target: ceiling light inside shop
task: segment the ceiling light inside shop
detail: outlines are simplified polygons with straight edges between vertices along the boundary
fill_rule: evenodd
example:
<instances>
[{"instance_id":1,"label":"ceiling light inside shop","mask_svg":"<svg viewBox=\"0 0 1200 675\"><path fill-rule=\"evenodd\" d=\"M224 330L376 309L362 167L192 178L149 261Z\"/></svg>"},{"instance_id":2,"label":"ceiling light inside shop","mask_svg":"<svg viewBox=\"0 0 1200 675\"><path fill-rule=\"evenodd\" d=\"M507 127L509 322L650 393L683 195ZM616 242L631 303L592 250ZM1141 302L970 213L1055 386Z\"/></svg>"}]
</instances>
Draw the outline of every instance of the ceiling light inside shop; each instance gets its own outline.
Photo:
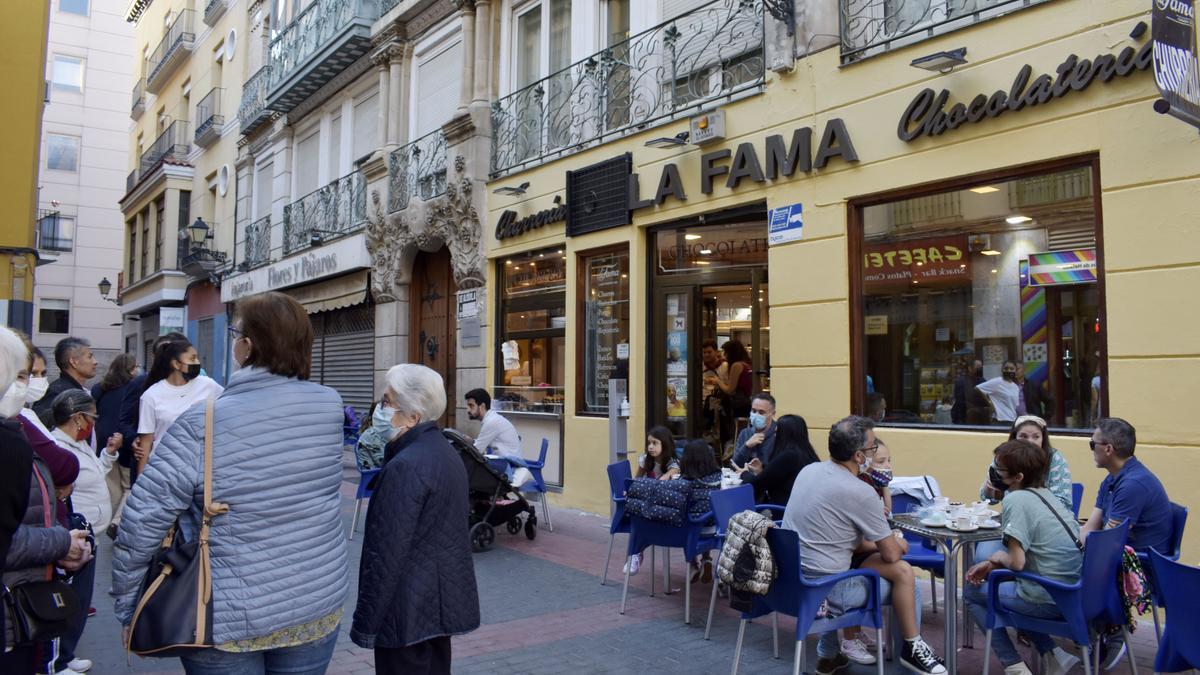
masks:
<instances>
[{"instance_id":1,"label":"ceiling light inside shop","mask_svg":"<svg viewBox=\"0 0 1200 675\"><path fill-rule=\"evenodd\" d=\"M993 269L992 268L991 273L995 274L999 271L997 269Z\"/></svg>"},{"instance_id":2,"label":"ceiling light inside shop","mask_svg":"<svg viewBox=\"0 0 1200 675\"><path fill-rule=\"evenodd\" d=\"M1031 217L1020 215L1006 217L1006 221L1008 224L1015 225L1026 223L1032 221Z\"/></svg>"},{"instance_id":3,"label":"ceiling light inside shop","mask_svg":"<svg viewBox=\"0 0 1200 675\"><path fill-rule=\"evenodd\" d=\"M998 192L999 188L992 186L979 186L981 187L971 188L970 191L977 194L986 194Z\"/></svg>"},{"instance_id":4,"label":"ceiling light inside shop","mask_svg":"<svg viewBox=\"0 0 1200 675\"><path fill-rule=\"evenodd\" d=\"M701 239L703 235L695 234L685 234L685 240L693 241Z\"/></svg>"},{"instance_id":5,"label":"ceiling light inside shop","mask_svg":"<svg viewBox=\"0 0 1200 675\"><path fill-rule=\"evenodd\" d=\"M509 260L505 262L507 265L511 265L514 263L510 260Z\"/></svg>"},{"instance_id":6,"label":"ceiling light inside shop","mask_svg":"<svg viewBox=\"0 0 1200 675\"><path fill-rule=\"evenodd\" d=\"M712 254L712 250L707 248L699 250L701 251L698 252L703 255L710 255Z\"/></svg>"},{"instance_id":7,"label":"ceiling light inside shop","mask_svg":"<svg viewBox=\"0 0 1200 675\"><path fill-rule=\"evenodd\" d=\"M989 249L979 252L983 255L990 256L994 256L1002 254L1000 251L992 249Z\"/></svg>"},{"instance_id":8,"label":"ceiling light inside shop","mask_svg":"<svg viewBox=\"0 0 1200 675\"><path fill-rule=\"evenodd\" d=\"M699 260L694 262L696 263L694 264L703 265L708 265L712 264L708 261Z\"/></svg>"}]
</instances>

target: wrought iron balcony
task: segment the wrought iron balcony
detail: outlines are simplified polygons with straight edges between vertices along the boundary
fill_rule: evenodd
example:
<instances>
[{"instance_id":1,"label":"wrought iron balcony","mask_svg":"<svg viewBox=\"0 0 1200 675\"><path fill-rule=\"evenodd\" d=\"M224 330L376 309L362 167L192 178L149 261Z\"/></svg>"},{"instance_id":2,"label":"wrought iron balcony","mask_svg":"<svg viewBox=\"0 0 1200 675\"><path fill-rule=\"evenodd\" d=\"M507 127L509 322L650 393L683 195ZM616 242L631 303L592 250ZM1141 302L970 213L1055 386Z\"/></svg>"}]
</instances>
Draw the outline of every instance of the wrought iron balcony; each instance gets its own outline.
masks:
<instances>
[{"instance_id":1,"label":"wrought iron balcony","mask_svg":"<svg viewBox=\"0 0 1200 675\"><path fill-rule=\"evenodd\" d=\"M428 200L444 194L447 186L447 145L445 137L440 129L391 152L388 159L389 181L389 195L388 202L389 212L395 212L406 208L413 197Z\"/></svg>"},{"instance_id":2,"label":"wrought iron balcony","mask_svg":"<svg viewBox=\"0 0 1200 675\"><path fill-rule=\"evenodd\" d=\"M195 144L202 147L207 147L220 138L221 134L221 128L224 124L224 118L221 112L222 89L214 88L196 105L196 116L197 124L194 135Z\"/></svg>"},{"instance_id":3,"label":"wrought iron balcony","mask_svg":"<svg viewBox=\"0 0 1200 675\"><path fill-rule=\"evenodd\" d=\"M290 255L329 238L353 232L363 227L366 222L366 178L361 171L356 171L330 183L284 207L283 213L284 255Z\"/></svg>"},{"instance_id":4,"label":"wrought iron balcony","mask_svg":"<svg viewBox=\"0 0 1200 675\"><path fill-rule=\"evenodd\" d=\"M178 263L177 268L192 277L199 278L206 277L219 267L225 264L228 258L225 252L211 250L207 243L196 244L187 239L180 239L178 246Z\"/></svg>"},{"instance_id":5,"label":"wrought iron balcony","mask_svg":"<svg viewBox=\"0 0 1200 675\"><path fill-rule=\"evenodd\" d=\"M849 63L905 46L1050 0L839 0L842 64Z\"/></svg>"},{"instance_id":6,"label":"wrought iron balcony","mask_svg":"<svg viewBox=\"0 0 1200 675\"><path fill-rule=\"evenodd\" d=\"M127 176L126 185L126 195L133 190L137 183L138 175L138 169L134 168Z\"/></svg>"},{"instance_id":7,"label":"wrought iron balcony","mask_svg":"<svg viewBox=\"0 0 1200 675\"><path fill-rule=\"evenodd\" d=\"M274 111L267 108L267 89L270 78L271 66L268 64L259 70L247 80L242 89L242 97L238 111L242 134L247 135L251 133L274 115Z\"/></svg>"},{"instance_id":8,"label":"wrought iron balcony","mask_svg":"<svg viewBox=\"0 0 1200 675\"><path fill-rule=\"evenodd\" d=\"M243 258L238 267L244 272L264 265L271 261L271 248L270 244L271 232L271 218L269 214L249 224L246 228L243 244Z\"/></svg>"},{"instance_id":9,"label":"wrought iron balcony","mask_svg":"<svg viewBox=\"0 0 1200 675\"><path fill-rule=\"evenodd\" d=\"M57 210L39 209L36 232L37 236L37 249L42 251L63 252L71 252L73 241L72 236Z\"/></svg>"},{"instance_id":10,"label":"wrought iron balcony","mask_svg":"<svg viewBox=\"0 0 1200 675\"><path fill-rule=\"evenodd\" d=\"M191 145L191 137L188 133L190 125L185 121L175 121L170 124L148 149L142 153L135 178L132 172L129 177L133 179L133 186L127 178L127 192L132 190L139 183L147 177L167 159L172 158L182 161L186 159Z\"/></svg>"},{"instance_id":11,"label":"wrought iron balcony","mask_svg":"<svg viewBox=\"0 0 1200 675\"><path fill-rule=\"evenodd\" d=\"M203 20L205 24L211 27L216 25L216 22L224 15L230 0L208 0L205 8Z\"/></svg>"},{"instance_id":12,"label":"wrought iron balcony","mask_svg":"<svg viewBox=\"0 0 1200 675\"><path fill-rule=\"evenodd\" d=\"M671 121L710 102L761 88L765 70L762 0L719 0L679 16L621 42L494 102L491 112L493 139L491 173L493 177L614 138L634 129L638 131Z\"/></svg>"},{"instance_id":13,"label":"wrought iron balcony","mask_svg":"<svg viewBox=\"0 0 1200 675\"><path fill-rule=\"evenodd\" d=\"M146 63L146 91L156 94L162 89L169 77L185 60L192 50L195 41L194 26L194 10L182 10L176 18Z\"/></svg>"},{"instance_id":14,"label":"wrought iron balcony","mask_svg":"<svg viewBox=\"0 0 1200 675\"><path fill-rule=\"evenodd\" d=\"M379 0L314 0L270 43L268 61L272 68L269 77L267 105L274 110L286 113L369 51L371 25L379 16Z\"/></svg>"},{"instance_id":15,"label":"wrought iron balcony","mask_svg":"<svg viewBox=\"0 0 1200 675\"><path fill-rule=\"evenodd\" d=\"M140 78L134 86L132 94L131 118L135 120L139 120L145 109L145 78Z\"/></svg>"}]
</instances>

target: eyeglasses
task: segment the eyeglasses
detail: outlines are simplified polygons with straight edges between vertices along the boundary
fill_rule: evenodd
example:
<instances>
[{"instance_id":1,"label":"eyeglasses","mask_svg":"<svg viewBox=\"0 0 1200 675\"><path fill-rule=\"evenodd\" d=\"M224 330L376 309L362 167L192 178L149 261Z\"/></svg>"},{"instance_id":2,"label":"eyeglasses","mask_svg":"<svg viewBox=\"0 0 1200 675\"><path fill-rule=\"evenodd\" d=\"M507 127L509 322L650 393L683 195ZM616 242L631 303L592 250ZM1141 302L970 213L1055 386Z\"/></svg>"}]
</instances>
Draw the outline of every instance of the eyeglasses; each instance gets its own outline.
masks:
<instances>
[{"instance_id":1,"label":"eyeglasses","mask_svg":"<svg viewBox=\"0 0 1200 675\"><path fill-rule=\"evenodd\" d=\"M877 444L860 449L865 455L869 457L874 455L880 447L878 443Z\"/></svg>"},{"instance_id":2,"label":"eyeglasses","mask_svg":"<svg viewBox=\"0 0 1200 675\"><path fill-rule=\"evenodd\" d=\"M245 337L245 333L231 324L227 328L228 333L236 338L240 338Z\"/></svg>"},{"instance_id":3,"label":"eyeglasses","mask_svg":"<svg viewBox=\"0 0 1200 675\"><path fill-rule=\"evenodd\" d=\"M1106 445L1111 445L1110 443L1101 441L1102 442L1098 442L1094 440L1089 439L1088 443L1091 450L1094 451L1099 447L1108 446Z\"/></svg>"}]
</instances>

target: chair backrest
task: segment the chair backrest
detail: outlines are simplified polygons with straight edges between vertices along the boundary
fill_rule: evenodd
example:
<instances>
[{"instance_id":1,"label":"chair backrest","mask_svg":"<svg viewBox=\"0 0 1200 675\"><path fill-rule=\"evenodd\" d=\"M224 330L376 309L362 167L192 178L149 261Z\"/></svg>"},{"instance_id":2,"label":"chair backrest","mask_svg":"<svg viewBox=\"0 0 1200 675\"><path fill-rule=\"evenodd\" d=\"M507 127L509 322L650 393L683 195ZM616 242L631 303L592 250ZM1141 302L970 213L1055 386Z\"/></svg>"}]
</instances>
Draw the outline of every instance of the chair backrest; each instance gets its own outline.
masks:
<instances>
[{"instance_id":1,"label":"chair backrest","mask_svg":"<svg viewBox=\"0 0 1200 675\"><path fill-rule=\"evenodd\" d=\"M1118 622L1123 620L1124 610L1117 584L1117 572L1120 567L1124 548L1128 537L1129 523L1127 520L1117 527L1093 532L1088 536L1084 553L1080 581L1083 589L1082 602L1085 617L1090 620L1106 614L1115 618Z\"/></svg>"},{"instance_id":2,"label":"chair backrest","mask_svg":"<svg viewBox=\"0 0 1200 675\"><path fill-rule=\"evenodd\" d=\"M910 494L893 494L892 499L893 507L893 513L902 514L914 511L921 506L921 502Z\"/></svg>"},{"instance_id":3,"label":"chair backrest","mask_svg":"<svg viewBox=\"0 0 1200 675\"><path fill-rule=\"evenodd\" d=\"M371 485L371 481L381 472L380 468L369 469L365 470L359 467L360 479L356 491L356 499L371 498L373 491Z\"/></svg>"},{"instance_id":4,"label":"chair backrest","mask_svg":"<svg viewBox=\"0 0 1200 675\"><path fill-rule=\"evenodd\" d=\"M629 461L619 461L607 466L607 472L610 488L612 498L619 498L625 495L625 481L632 478L632 470Z\"/></svg>"},{"instance_id":5,"label":"chair backrest","mask_svg":"<svg viewBox=\"0 0 1200 675\"><path fill-rule=\"evenodd\" d=\"M766 537L775 563L777 575L764 600L775 612L798 618L806 588L802 585L802 569L798 533L778 527L768 528ZM816 607L809 616L815 617Z\"/></svg>"},{"instance_id":6,"label":"chair backrest","mask_svg":"<svg viewBox=\"0 0 1200 675\"><path fill-rule=\"evenodd\" d=\"M1193 610L1200 602L1200 569L1175 562L1151 549L1149 555L1152 574L1164 595L1169 598L1167 605L1167 629L1160 649L1169 645L1171 649L1188 661L1191 667L1200 667L1200 616Z\"/></svg>"},{"instance_id":7,"label":"chair backrest","mask_svg":"<svg viewBox=\"0 0 1200 675\"><path fill-rule=\"evenodd\" d=\"M726 532L729 521L736 514L746 510L753 510L755 505L753 486L746 484L733 488L710 491L710 500L717 524L717 532L722 534Z\"/></svg>"},{"instance_id":8,"label":"chair backrest","mask_svg":"<svg viewBox=\"0 0 1200 675\"><path fill-rule=\"evenodd\" d=\"M1078 519L1084 488L1083 483L1072 483L1072 511L1076 519Z\"/></svg>"},{"instance_id":9,"label":"chair backrest","mask_svg":"<svg viewBox=\"0 0 1200 675\"><path fill-rule=\"evenodd\" d=\"M1188 513L1188 508L1172 502L1171 504L1172 522L1171 550L1162 554L1173 560L1177 560L1180 554L1182 539L1186 524Z\"/></svg>"},{"instance_id":10,"label":"chair backrest","mask_svg":"<svg viewBox=\"0 0 1200 675\"><path fill-rule=\"evenodd\" d=\"M549 442L548 438L543 438L541 442L540 450L539 454L538 463L544 465L545 463L548 452Z\"/></svg>"}]
</instances>

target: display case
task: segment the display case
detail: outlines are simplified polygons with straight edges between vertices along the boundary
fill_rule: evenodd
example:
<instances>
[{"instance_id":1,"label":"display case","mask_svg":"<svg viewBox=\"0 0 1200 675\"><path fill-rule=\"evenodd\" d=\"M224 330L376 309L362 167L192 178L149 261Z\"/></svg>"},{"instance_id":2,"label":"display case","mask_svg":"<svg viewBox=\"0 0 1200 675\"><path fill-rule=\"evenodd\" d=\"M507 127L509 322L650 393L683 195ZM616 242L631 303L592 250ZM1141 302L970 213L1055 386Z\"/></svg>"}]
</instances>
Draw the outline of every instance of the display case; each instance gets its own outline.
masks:
<instances>
[{"instance_id":1,"label":"display case","mask_svg":"<svg viewBox=\"0 0 1200 675\"><path fill-rule=\"evenodd\" d=\"M543 386L495 386L493 394L493 409L500 412L539 413L561 415L563 411L564 397L564 391L563 387Z\"/></svg>"}]
</instances>

